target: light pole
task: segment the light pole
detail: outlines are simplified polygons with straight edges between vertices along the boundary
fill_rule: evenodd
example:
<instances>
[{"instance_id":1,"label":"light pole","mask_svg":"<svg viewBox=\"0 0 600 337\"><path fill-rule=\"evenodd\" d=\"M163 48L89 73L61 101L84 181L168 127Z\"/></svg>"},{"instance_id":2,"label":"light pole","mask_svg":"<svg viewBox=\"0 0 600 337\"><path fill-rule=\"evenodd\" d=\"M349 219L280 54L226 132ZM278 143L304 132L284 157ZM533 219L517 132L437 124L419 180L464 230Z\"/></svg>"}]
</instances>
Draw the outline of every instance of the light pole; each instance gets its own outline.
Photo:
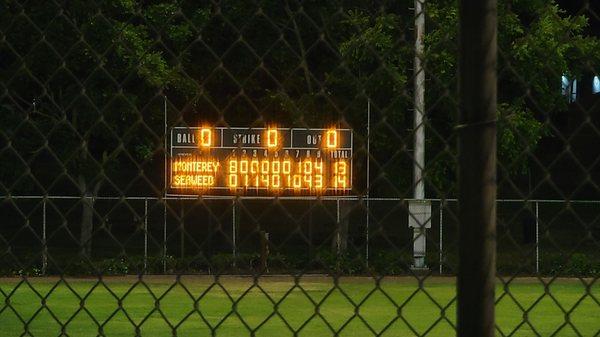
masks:
<instances>
[{"instance_id":1,"label":"light pole","mask_svg":"<svg viewBox=\"0 0 600 337\"><path fill-rule=\"evenodd\" d=\"M414 146L413 171L414 193L413 199L409 201L409 210L408 221L409 227L413 229L413 269L422 269L426 268L425 262L426 244L426 228L431 228L431 203L425 199L425 186L423 178L423 170L425 163L425 126L423 122L425 113L425 103L424 99L425 89L425 76L422 61L424 49L424 42L423 42L425 26L424 0L414 0L415 22L415 38L414 77Z\"/></svg>"}]
</instances>

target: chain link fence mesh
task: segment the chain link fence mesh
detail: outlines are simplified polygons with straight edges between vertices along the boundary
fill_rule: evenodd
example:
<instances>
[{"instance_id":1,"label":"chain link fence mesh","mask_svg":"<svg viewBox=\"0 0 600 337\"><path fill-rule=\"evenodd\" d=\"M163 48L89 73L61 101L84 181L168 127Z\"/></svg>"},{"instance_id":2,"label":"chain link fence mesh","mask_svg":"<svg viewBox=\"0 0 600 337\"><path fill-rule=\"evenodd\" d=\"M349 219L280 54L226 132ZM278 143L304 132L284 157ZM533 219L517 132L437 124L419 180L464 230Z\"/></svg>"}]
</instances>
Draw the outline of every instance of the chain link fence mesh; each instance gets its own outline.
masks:
<instances>
[{"instance_id":1,"label":"chain link fence mesh","mask_svg":"<svg viewBox=\"0 0 600 337\"><path fill-rule=\"evenodd\" d=\"M455 1L199 1L171 0L23 1L1 0L0 11L0 336L370 336L448 336L456 333L456 275L458 268L457 149L458 99L457 76L459 12ZM600 151L600 9L594 1L498 1L498 165L496 335L501 336L600 336ZM168 193L171 128L206 126L230 129L235 127L348 128L353 132L352 190L339 195L215 195L198 191L186 196ZM411 229L409 207L421 182L432 210L426 221ZM415 125L416 99L423 94L423 123ZM426 28L421 31L414 18L424 18ZM425 134L424 143L415 145L420 129ZM423 5L422 17L414 12ZM414 180L415 169L423 178Z\"/></svg>"}]
</instances>

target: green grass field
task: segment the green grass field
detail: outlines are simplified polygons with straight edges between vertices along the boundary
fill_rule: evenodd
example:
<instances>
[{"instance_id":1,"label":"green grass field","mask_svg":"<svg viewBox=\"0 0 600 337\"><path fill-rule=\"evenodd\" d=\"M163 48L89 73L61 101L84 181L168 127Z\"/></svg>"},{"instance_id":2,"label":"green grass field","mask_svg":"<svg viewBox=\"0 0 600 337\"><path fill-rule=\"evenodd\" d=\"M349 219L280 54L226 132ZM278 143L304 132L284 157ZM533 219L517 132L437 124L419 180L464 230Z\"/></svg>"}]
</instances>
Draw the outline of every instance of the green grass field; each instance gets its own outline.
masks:
<instances>
[{"instance_id":1,"label":"green grass field","mask_svg":"<svg viewBox=\"0 0 600 337\"><path fill-rule=\"evenodd\" d=\"M141 336L173 336L176 328L176 336L211 336L211 330L218 336L250 336L253 330L256 336L293 336L293 330L299 331L297 336L369 336L379 334L383 336L450 336L454 334L455 312L455 279L432 277L425 279L423 290L419 290L418 281L411 277L396 277L384 278L378 291L373 279L364 277L340 278L337 288L330 277L306 276L298 280L303 290L294 286L293 278L279 277L261 277L255 286L252 278L222 276L216 284L214 278L205 276L182 276L178 284L175 277L161 276L148 276L140 283L137 277L105 277L103 285L95 279L68 279L65 283L56 278L31 278L28 285L19 278L0 278L0 336L22 336L25 329L33 336L59 336L62 328L68 336L136 336L136 325ZM591 280L559 279L551 283L545 295L544 286L536 279L524 278L513 280L508 287L498 286L497 323L501 332L496 335L535 336L533 329L543 336L600 336L600 284ZM523 310L527 310L528 323L523 323ZM589 283L590 295L586 295L585 283Z\"/></svg>"}]
</instances>

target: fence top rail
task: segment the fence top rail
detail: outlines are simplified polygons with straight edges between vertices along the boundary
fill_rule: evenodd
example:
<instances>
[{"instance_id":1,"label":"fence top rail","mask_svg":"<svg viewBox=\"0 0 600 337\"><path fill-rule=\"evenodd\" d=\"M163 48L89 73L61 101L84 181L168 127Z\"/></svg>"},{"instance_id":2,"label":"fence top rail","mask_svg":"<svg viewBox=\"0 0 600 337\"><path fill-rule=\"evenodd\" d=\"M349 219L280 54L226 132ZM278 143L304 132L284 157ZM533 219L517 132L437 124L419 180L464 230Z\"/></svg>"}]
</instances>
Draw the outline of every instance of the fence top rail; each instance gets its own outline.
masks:
<instances>
[{"instance_id":1,"label":"fence top rail","mask_svg":"<svg viewBox=\"0 0 600 337\"><path fill-rule=\"evenodd\" d=\"M0 196L0 200L21 199L55 199L78 200L88 198L92 198L95 200L327 200L384 201L395 201L406 202L418 199L410 198L388 197L372 197L356 195L336 196L230 196L208 195L199 195L195 196L189 195L169 195L160 197L154 196L97 196L93 197L83 196L51 195L6 195ZM582 204L600 204L600 200L574 200L552 199L497 199L497 203L559 203ZM457 199L451 198L448 199L434 198L419 199L434 202L457 202Z\"/></svg>"}]
</instances>

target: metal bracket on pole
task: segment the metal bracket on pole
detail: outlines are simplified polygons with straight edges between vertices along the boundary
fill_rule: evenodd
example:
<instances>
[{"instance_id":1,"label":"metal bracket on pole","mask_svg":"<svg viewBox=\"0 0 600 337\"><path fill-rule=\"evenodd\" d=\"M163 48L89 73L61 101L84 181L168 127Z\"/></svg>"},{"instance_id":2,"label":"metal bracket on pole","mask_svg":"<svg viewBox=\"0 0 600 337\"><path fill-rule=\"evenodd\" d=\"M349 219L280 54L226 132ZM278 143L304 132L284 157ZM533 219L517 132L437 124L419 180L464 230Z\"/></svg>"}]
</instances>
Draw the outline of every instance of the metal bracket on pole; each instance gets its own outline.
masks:
<instances>
[{"instance_id":1,"label":"metal bracket on pole","mask_svg":"<svg viewBox=\"0 0 600 337\"><path fill-rule=\"evenodd\" d=\"M426 239L425 232L427 228L431 228L431 201L427 200L410 200L408 209L409 213L409 219L408 224L410 228L413 228L413 257L414 259L413 270L428 269L425 263L426 249Z\"/></svg>"}]
</instances>

